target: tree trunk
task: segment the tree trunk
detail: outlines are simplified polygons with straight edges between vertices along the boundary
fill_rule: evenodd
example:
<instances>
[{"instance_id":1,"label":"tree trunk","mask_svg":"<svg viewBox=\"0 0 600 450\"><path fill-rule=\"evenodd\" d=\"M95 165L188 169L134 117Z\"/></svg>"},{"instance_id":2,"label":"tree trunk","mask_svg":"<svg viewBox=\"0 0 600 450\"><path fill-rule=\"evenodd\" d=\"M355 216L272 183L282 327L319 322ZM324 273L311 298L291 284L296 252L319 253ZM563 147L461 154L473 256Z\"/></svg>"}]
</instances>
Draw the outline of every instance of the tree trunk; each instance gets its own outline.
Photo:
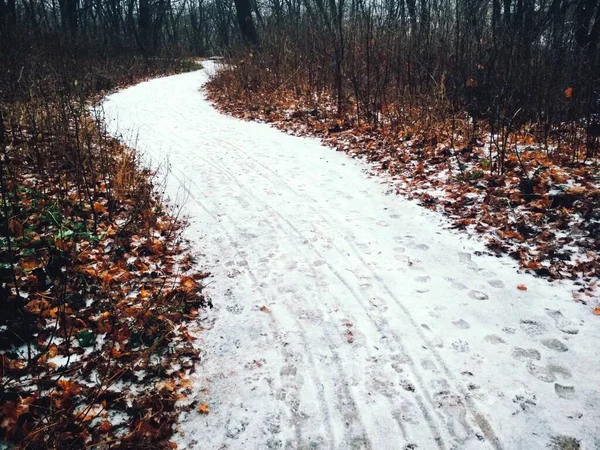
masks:
<instances>
[{"instance_id":1,"label":"tree trunk","mask_svg":"<svg viewBox=\"0 0 600 450\"><path fill-rule=\"evenodd\" d=\"M258 46L258 37L251 14L252 10L250 0L234 0L235 5L236 7L238 24L243 38L248 43L254 47Z\"/></svg>"},{"instance_id":2,"label":"tree trunk","mask_svg":"<svg viewBox=\"0 0 600 450\"><path fill-rule=\"evenodd\" d=\"M0 27L2 27L3 26L6 15L6 11L7 7L4 0L0 0Z\"/></svg>"},{"instance_id":3,"label":"tree trunk","mask_svg":"<svg viewBox=\"0 0 600 450\"><path fill-rule=\"evenodd\" d=\"M78 18L77 16L78 0L60 0L59 2L61 15L61 19L63 30L73 38L75 38L77 33Z\"/></svg>"},{"instance_id":4,"label":"tree trunk","mask_svg":"<svg viewBox=\"0 0 600 450\"><path fill-rule=\"evenodd\" d=\"M138 25L140 32L140 38L144 47L146 47L148 43L151 24L151 14L150 9L149 0L139 0L138 13Z\"/></svg>"},{"instance_id":5,"label":"tree trunk","mask_svg":"<svg viewBox=\"0 0 600 450\"><path fill-rule=\"evenodd\" d=\"M594 9L599 8L595 0L580 0L577 4L575 15L577 26L575 33L575 39L579 47L582 48L588 47L593 48L599 38L600 28L598 21L600 10L596 11L596 18L593 17Z\"/></svg>"}]
</instances>

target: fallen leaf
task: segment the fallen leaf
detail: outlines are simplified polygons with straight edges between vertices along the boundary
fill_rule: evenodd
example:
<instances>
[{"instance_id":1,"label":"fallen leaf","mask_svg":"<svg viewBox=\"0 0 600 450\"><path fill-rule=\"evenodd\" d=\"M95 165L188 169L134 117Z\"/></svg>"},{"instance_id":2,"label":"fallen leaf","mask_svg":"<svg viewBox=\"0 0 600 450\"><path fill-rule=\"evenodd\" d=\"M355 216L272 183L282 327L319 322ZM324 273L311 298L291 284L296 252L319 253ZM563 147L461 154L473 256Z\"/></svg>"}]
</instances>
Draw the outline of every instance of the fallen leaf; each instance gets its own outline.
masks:
<instances>
[{"instance_id":1,"label":"fallen leaf","mask_svg":"<svg viewBox=\"0 0 600 450\"><path fill-rule=\"evenodd\" d=\"M67 251L72 247L72 243L68 241L60 239L56 239L58 240L55 240L55 247L59 249L66 252Z\"/></svg>"},{"instance_id":2,"label":"fallen leaf","mask_svg":"<svg viewBox=\"0 0 600 450\"><path fill-rule=\"evenodd\" d=\"M10 219L9 224L9 229L13 235L18 236L22 236L23 234L23 225L17 220L13 218L14 219Z\"/></svg>"},{"instance_id":3,"label":"fallen leaf","mask_svg":"<svg viewBox=\"0 0 600 450\"><path fill-rule=\"evenodd\" d=\"M24 307L24 309L28 312L32 314L39 314L43 311L48 309L51 305L49 302L44 299L34 299L27 303Z\"/></svg>"},{"instance_id":4,"label":"fallen leaf","mask_svg":"<svg viewBox=\"0 0 600 450\"><path fill-rule=\"evenodd\" d=\"M267 313L271 312L269 311L271 310L267 307L263 305L262 307L261 305L260 311Z\"/></svg>"},{"instance_id":5,"label":"fallen leaf","mask_svg":"<svg viewBox=\"0 0 600 450\"><path fill-rule=\"evenodd\" d=\"M26 258L22 258L19 262L20 266L25 270L28 271L32 271L37 268L40 267L41 263L36 259L34 255L30 255L30 256Z\"/></svg>"},{"instance_id":6,"label":"fallen leaf","mask_svg":"<svg viewBox=\"0 0 600 450\"><path fill-rule=\"evenodd\" d=\"M48 353L47 351L48 357L52 358L56 356L58 353L58 348L56 344L51 344L48 349Z\"/></svg>"},{"instance_id":7,"label":"fallen leaf","mask_svg":"<svg viewBox=\"0 0 600 450\"><path fill-rule=\"evenodd\" d=\"M519 284L518 286L517 284L517 289L522 290L520 291L525 291L527 290L527 286L523 284Z\"/></svg>"},{"instance_id":8,"label":"fallen leaf","mask_svg":"<svg viewBox=\"0 0 600 450\"><path fill-rule=\"evenodd\" d=\"M192 293L196 291L201 287L199 283L191 277L187 276L183 277L181 277L180 283L183 290L189 293Z\"/></svg>"},{"instance_id":9,"label":"fallen leaf","mask_svg":"<svg viewBox=\"0 0 600 450\"><path fill-rule=\"evenodd\" d=\"M572 87L568 87L564 92L567 99L570 99L572 97L573 89Z\"/></svg>"},{"instance_id":10,"label":"fallen leaf","mask_svg":"<svg viewBox=\"0 0 600 450\"><path fill-rule=\"evenodd\" d=\"M465 82L466 87L470 88L474 88L478 87L478 82L472 78L470 78Z\"/></svg>"},{"instance_id":11,"label":"fallen leaf","mask_svg":"<svg viewBox=\"0 0 600 450\"><path fill-rule=\"evenodd\" d=\"M202 414L208 414L210 411L209 405L206 403L202 403L197 409L198 412Z\"/></svg>"},{"instance_id":12,"label":"fallen leaf","mask_svg":"<svg viewBox=\"0 0 600 450\"><path fill-rule=\"evenodd\" d=\"M105 420L101 422L98 428L99 431L104 433L108 433L112 428L112 424L107 420Z\"/></svg>"},{"instance_id":13,"label":"fallen leaf","mask_svg":"<svg viewBox=\"0 0 600 450\"><path fill-rule=\"evenodd\" d=\"M93 204L93 208L96 213L101 214L105 213L107 212L107 208L103 205L98 202L94 202Z\"/></svg>"},{"instance_id":14,"label":"fallen leaf","mask_svg":"<svg viewBox=\"0 0 600 450\"><path fill-rule=\"evenodd\" d=\"M146 246L150 253L154 255L159 255L163 253L164 249L164 243L157 239L152 239L147 242Z\"/></svg>"},{"instance_id":15,"label":"fallen leaf","mask_svg":"<svg viewBox=\"0 0 600 450\"><path fill-rule=\"evenodd\" d=\"M594 309L593 312L596 315L600 315L600 307L598 307Z\"/></svg>"}]
</instances>

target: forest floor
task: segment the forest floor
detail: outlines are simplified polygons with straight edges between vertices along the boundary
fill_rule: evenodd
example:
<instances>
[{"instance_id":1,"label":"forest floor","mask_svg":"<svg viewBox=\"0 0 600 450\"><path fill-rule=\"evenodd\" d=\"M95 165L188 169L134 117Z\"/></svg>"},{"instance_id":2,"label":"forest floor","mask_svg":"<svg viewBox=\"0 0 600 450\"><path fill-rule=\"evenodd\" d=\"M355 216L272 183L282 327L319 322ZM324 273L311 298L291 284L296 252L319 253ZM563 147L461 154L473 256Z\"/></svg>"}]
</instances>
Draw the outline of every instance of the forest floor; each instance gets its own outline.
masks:
<instances>
[{"instance_id":1,"label":"forest floor","mask_svg":"<svg viewBox=\"0 0 600 450\"><path fill-rule=\"evenodd\" d=\"M396 187L369 164L323 145L316 139L290 136L266 124L243 121L217 112L202 89L215 65L207 61L201 71L152 80L111 95L104 104L110 132L144 153L149 163L168 168L166 192L173 204L182 206L190 221L186 234L213 275L204 290L216 307L200 314L203 331L196 346L203 351L193 381L193 394L184 402L204 406L182 414L177 441L182 448L244 449L249 448L481 449L596 448L600 445L600 375L596 368L600 330L589 306L573 301L574 281L548 280L523 272L514 258L491 255L484 241L468 233L455 231L446 218L396 194Z\"/></svg>"},{"instance_id":2,"label":"forest floor","mask_svg":"<svg viewBox=\"0 0 600 450\"><path fill-rule=\"evenodd\" d=\"M161 183L154 172L140 166L136 152L104 134L100 116L91 113L89 97L99 93L93 81L96 71L76 85L82 91L52 90L55 85L72 85L68 72L54 72L42 79L50 88L40 90L41 83L19 101L3 105L4 120L0 119L0 173L3 221L1 262L0 315L0 448L168 448L179 411L174 405L190 384L184 373L195 366L200 350L191 347L198 309L210 305L202 295L202 278L206 277L187 251L189 245L180 238L183 225L175 211L164 207L161 201ZM115 58L105 68L113 87L123 87L139 81L192 68L188 63L173 59L156 64ZM99 67L94 59L78 63Z\"/></svg>"}]
</instances>

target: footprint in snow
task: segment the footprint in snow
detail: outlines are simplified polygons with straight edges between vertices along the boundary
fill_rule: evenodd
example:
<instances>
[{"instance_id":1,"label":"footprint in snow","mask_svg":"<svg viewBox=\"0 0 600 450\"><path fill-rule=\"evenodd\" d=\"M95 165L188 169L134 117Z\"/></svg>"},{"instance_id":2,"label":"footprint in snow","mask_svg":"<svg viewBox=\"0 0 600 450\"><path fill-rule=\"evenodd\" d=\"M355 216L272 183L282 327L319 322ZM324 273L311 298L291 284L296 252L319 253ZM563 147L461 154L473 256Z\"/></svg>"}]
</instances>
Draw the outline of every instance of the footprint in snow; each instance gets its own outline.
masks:
<instances>
[{"instance_id":1,"label":"footprint in snow","mask_svg":"<svg viewBox=\"0 0 600 450\"><path fill-rule=\"evenodd\" d=\"M459 290L463 290L467 289L467 286L464 284L452 278L446 277L446 281L450 282L451 286L455 289Z\"/></svg>"},{"instance_id":2,"label":"footprint in snow","mask_svg":"<svg viewBox=\"0 0 600 450\"><path fill-rule=\"evenodd\" d=\"M474 299L482 301L484 300L488 300L488 295L480 291L473 290L469 292L469 296Z\"/></svg>"},{"instance_id":3,"label":"footprint in snow","mask_svg":"<svg viewBox=\"0 0 600 450\"><path fill-rule=\"evenodd\" d=\"M432 331L430 327L425 324L420 325L426 330L430 332L428 340L430 344L434 347L442 348L444 345L443 339ZM430 312L431 317L441 317L440 311L444 308L440 308Z\"/></svg>"},{"instance_id":4,"label":"footprint in snow","mask_svg":"<svg viewBox=\"0 0 600 450\"><path fill-rule=\"evenodd\" d=\"M472 262L472 256L470 253L462 252L458 252L458 254L459 262L463 264L471 264Z\"/></svg>"},{"instance_id":5,"label":"footprint in snow","mask_svg":"<svg viewBox=\"0 0 600 450\"><path fill-rule=\"evenodd\" d=\"M243 306L236 304L232 305L226 306L226 310L231 313L237 315L241 314L243 312L244 308Z\"/></svg>"},{"instance_id":6,"label":"footprint in snow","mask_svg":"<svg viewBox=\"0 0 600 450\"><path fill-rule=\"evenodd\" d=\"M411 261L409 257L405 255L401 254L397 254L393 256L396 260L404 264L409 265L410 261Z\"/></svg>"},{"instance_id":7,"label":"footprint in snow","mask_svg":"<svg viewBox=\"0 0 600 450\"><path fill-rule=\"evenodd\" d=\"M243 419L240 421L233 419L229 419L226 425L226 436L231 439L237 439L241 433L245 431L250 421Z\"/></svg>"},{"instance_id":8,"label":"footprint in snow","mask_svg":"<svg viewBox=\"0 0 600 450\"><path fill-rule=\"evenodd\" d=\"M574 397L575 395L575 388L574 386L570 386L562 385L558 383L555 383L554 388L555 388L555 392L558 396L559 397L565 399L570 399Z\"/></svg>"},{"instance_id":9,"label":"footprint in snow","mask_svg":"<svg viewBox=\"0 0 600 450\"><path fill-rule=\"evenodd\" d=\"M496 288L500 289L504 288L505 285L503 281L499 280L488 280L488 284L493 287Z\"/></svg>"},{"instance_id":10,"label":"footprint in snow","mask_svg":"<svg viewBox=\"0 0 600 450\"><path fill-rule=\"evenodd\" d=\"M421 362L421 364L422 368L428 370L437 371L436 365L435 364L432 360L428 359L423 359Z\"/></svg>"},{"instance_id":11,"label":"footprint in snow","mask_svg":"<svg viewBox=\"0 0 600 450\"><path fill-rule=\"evenodd\" d=\"M555 382L557 378L567 379L572 377L571 372L566 368L562 366L554 364L550 364L546 366L540 366L530 361L527 365L527 369L529 373L540 380L544 382L551 383Z\"/></svg>"},{"instance_id":12,"label":"footprint in snow","mask_svg":"<svg viewBox=\"0 0 600 450\"><path fill-rule=\"evenodd\" d=\"M292 365L281 367L280 374L282 377L287 376L295 376L297 372L297 371L296 367Z\"/></svg>"},{"instance_id":13,"label":"footprint in snow","mask_svg":"<svg viewBox=\"0 0 600 450\"><path fill-rule=\"evenodd\" d=\"M485 277L491 278L496 276L496 273L486 269L478 269L479 273Z\"/></svg>"},{"instance_id":14,"label":"footprint in snow","mask_svg":"<svg viewBox=\"0 0 600 450\"><path fill-rule=\"evenodd\" d=\"M468 342L461 340L457 340L453 342L452 342L451 346L454 351L458 353L465 353L469 352L469 346Z\"/></svg>"},{"instance_id":15,"label":"footprint in snow","mask_svg":"<svg viewBox=\"0 0 600 450\"><path fill-rule=\"evenodd\" d=\"M554 350L560 352L564 352L568 351L568 347L562 342L560 340L556 339L552 338L554 339L545 339L541 341L542 345L552 350Z\"/></svg>"},{"instance_id":16,"label":"footprint in snow","mask_svg":"<svg viewBox=\"0 0 600 450\"><path fill-rule=\"evenodd\" d=\"M386 302L380 297L373 297L369 299L369 303L375 307L376 308L380 308L384 306L385 306Z\"/></svg>"},{"instance_id":17,"label":"footprint in snow","mask_svg":"<svg viewBox=\"0 0 600 450\"><path fill-rule=\"evenodd\" d=\"M547 314L554 320L557 328L564 333L573 335L578 334L579 330L576 326L559 311L557 310L547 310Z\"/></svg>"},{"instance_id":18,"label":"footprint in snow","mask_svg":"<svg viewBox=\"0 0 600 450\"><path fill-rule=\"evenodd\" d=\"M523 331L530 336L537 336L541 334L546 331L546 327L539 323L534 320L525 319L520 321L520 326Z\"/></svg>"},{"instance_id":19,"label":"footprint in snow","mask_svg":"<svg viewBox=\"0 0 600 450\"><path fill-rule=\"evenodd\" d=\"M493 334L491 335L486 335L484 339L488 342L494 345L502 344L506 344L506 341L499 336Z\"/></svg>"},{"instance_id":20,"label":"footprint in snow","mask_svg":"<svg viewBox=\"0 0 600 450\"><path fill-rule=\"evenodd\" d=\"M541 355L539 351L535 349L526 349L518 347L514 349L512 354L515 359L523 361L532 360L541 360Z\"/></svg>"},{"instance_id":21,"label":"footprint in snow","mask_svg":"<svg viewBox=\"0 0 600 450\"><path fill-rule=\"evenodd\" d=\"M419 408L412 402L407 399L400 400L399 408L391 412L395 420L401 423L418 424L420 423L420 415Z\"/></svg>"},{"instance_id":22,"label":"footprint in snow","mask_svg":"<svg viewBox=\"0 0 600 450\"><path fill-rule=\"evenodd\" d=\"M515 404L519 405L520 409L512 414L515 415L521 412L527 412L531 409L537 405L537 397L533 392L529 391L525 391L524 393L516 395L512 400Z\"/></svg>"},{"instance_id":23,"label":"footprint in snow","mask_svg":"<svg viewBox=\"0 0 600 450\"><path fill-rule=\"evenodd\" d=\"M457 327L461 329L466 329L470 328L470 327L469 323L462 319L461 319L451 322Z\"/></svg>"}]
</instances>

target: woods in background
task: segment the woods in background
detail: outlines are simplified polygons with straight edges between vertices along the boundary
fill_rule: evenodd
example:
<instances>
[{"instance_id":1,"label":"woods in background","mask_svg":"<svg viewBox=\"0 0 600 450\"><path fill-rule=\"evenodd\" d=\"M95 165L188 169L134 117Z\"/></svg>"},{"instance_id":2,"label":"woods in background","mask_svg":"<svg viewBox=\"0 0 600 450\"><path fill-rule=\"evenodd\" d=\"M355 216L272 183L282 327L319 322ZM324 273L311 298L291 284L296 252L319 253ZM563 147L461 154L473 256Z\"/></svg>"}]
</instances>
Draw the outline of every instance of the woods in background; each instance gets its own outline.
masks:
<instances>
[{"instance_id":1,"label":"woods in background","mask_svg":"<svg viewBox=\"0 0 600 450\"><path fill-rule=\"evenodd\" d=\"M239 117L262 120L296 134L318 136L328 144L356 156L365 157L392 179L397 191L451 217L455 227L484 234L491 252L510 254L522 268L553 279L568 278L582 281L581 295L589 295L600 273L598 222L600 207L599 137L600 133L600 78L599 56L600 3L596 0L275 0L260 4L255 14L259 43L234 48L230 64L207 85L212 99L221 110Z\"/></svg>"},{"instance_id":2,"label":"woods in background","mask_svg":"<svg viewBox=\"0 0 600 450\"><path fill-rule=\"evenodd\" d=\"M490 121L494 130L499 132L508 125L513 129L532 121L540 126L540 134L549 133L551 125L573 120L584 120L590 139L595 139L598 133L597 115L600 111L599 57L600 3L596 0L569 1L565 0L387 0L375 1L353 0L276 0L261 5L256 16L261 42L260 57L273 74L281 74L281 82L318 92L325 88L335 94L338 111L351 105L354 120L375 125L385 114L415 105L466 110L474 120Z\"/></svg>"},{"instance_id":3,"label":"woods in background","mask_svg":"<svg viewBox=\"0 0 600 450\"><path fill-rule=\"evenodd\" d=\"M598 112L600 13L599 0L193 0L61 0L54 2L27 0L0 0L0 18L3 53L15 47L22 51L36 45L59 45L66 50L108 55L127 52L145 55L192 53L198 55L222 54L238 50L246 43L254 47L276 73L288 68L294 79L317 88L327 86L334 89L339 109L348 97L355 99L356 119L377 122L377 112L384 105L408 98L423 101L422 95L435 102L440 96L466 108L475 119L494 117L523 123L532 120L550 124L572 119L587 118L592 125L592 115Z\"/></svg>"}]
</instances>

